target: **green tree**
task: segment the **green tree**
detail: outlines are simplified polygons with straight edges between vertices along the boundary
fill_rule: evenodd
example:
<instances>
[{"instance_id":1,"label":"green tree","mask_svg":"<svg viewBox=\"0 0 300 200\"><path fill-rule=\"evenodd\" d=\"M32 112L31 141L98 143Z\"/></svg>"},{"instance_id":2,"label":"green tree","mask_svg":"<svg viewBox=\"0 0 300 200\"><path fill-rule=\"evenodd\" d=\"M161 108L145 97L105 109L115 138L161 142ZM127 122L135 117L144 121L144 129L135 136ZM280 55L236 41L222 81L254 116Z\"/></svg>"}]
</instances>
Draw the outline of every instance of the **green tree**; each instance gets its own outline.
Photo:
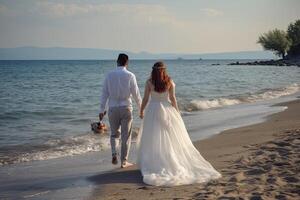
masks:
<instances>
[{"instance_id":1,"label":"green tree","mask_svg":"<svg viewBox=\"0 0 300 200\"><path fill-rule=\"evenodd\" d=\"M291 42L291 46L289 51L288 52L289 55L300 55L300 20L296 20L296 22L295 23L291 23L288 27L287 32L288 38L289 38Z\"/></svg>"},{"instance_id":2,"label":"green tree","mask_svg":"<svg viewBox=\"0 0 300 200\"><path fill-rule=\"evenodd\" d=\"M274 29L260 36L257 42L262 45L262 47L266 50L270 50L274 52L277 56L281 56L284 60L286 54L289 49L291 43L287 36L286 32L282 30L276 29Z\"/></svg>"}]
</instances>

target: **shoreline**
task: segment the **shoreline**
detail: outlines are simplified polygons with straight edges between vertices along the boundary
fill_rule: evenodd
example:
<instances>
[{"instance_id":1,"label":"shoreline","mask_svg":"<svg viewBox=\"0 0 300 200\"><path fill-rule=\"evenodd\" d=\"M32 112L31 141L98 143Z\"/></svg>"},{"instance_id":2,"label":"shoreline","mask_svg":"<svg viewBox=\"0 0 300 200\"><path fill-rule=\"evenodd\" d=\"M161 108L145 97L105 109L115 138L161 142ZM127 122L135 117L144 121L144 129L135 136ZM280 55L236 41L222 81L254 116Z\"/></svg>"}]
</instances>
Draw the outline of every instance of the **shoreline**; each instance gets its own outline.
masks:
<instances>
[{"instance_id":1,"label":"shoreline","mask_svg":"<svg viewBox=\"0 0 300 200\"><path fill-rule=\"evenodd\" d=\"M251 193L247 188L243 188L245 193L241 193L238 185L241 179L247 179L238 176L245 176L243 170L233 170L232 168L237 164L241 165L248 160L252 153L256 151L256 147L277 139L278 134L284 134L296 130L300 131L300 100L295 100L290 102L280 103L273 106L289 106L286 110L269 116L265 122L224 131L219 134L206 139L194 142L196 147L204 157L207 160L224 176L221 179L204 184L199 184L171 187L156 187L143 184L140 172L134 167L124 170L117 170L91 177L91 179L97 186L93 191L90 199L138 199L142 196L146 199L171 199L175 198L190 199L202 197L202 198L215 199L222 197L250 197L256 195ZM259 199L268 193L273 193L270 195L281 195L282 191L263 191L267 185L263 185L260 189ZM242 183L251 189L256 186L250 183L255 181L252 178L257 178L255 172L253 176L249 178L252 181ZM286 194L286 199L294 198L296 194ZM299 187L299 180L296 181ZM233 182L228 180L233 178ZM290 183L286 182L282 185Z\"/></svg>"},{"instance_id":2,"label":"shoreline","mask_svg":"<svg viewBox=\"0 0 300 200\"><path fill-rule=\"evenodd\" d=\"M97 165L106 163L101 163L101 156L97 153L65 159L66 158L38 162L33 165L29 163L24 163L21 168L16 170L16 165L6 171L0 171L0 175L4 178L0 187L0 198L36 199L62 199L66 198L75 199L139 199L142 195L144 199L173 199L177 198L188 199L216 199L220 197L236 196L243 197L247 196L240 189L239 184L244 184L252 188L253 177L259 179L254 175L244 178L246 173L242 168L233 170L237 166L242 166L244 164L251 169L249 161L258 146L276 139L279 133L284 133L288 130L300 129L300 99L273 105L286 106L289 108L284 111L269 115L265 121L260 123L227 130L206 139L193 142L204 158L210 162L223 176L221 179L207 183L171 187L157 187L145 185L142 181L142 177L139 171L135 168L109 170L104 172L99 172L99 168ZM27 173L33 173L33 177L23 176ZM25 168L30 171L20 173L20 169L24 171ZM280 195L278 192L272 196ZM248 183L248 177L252 178Z\"/></svg>"}]
</instances>

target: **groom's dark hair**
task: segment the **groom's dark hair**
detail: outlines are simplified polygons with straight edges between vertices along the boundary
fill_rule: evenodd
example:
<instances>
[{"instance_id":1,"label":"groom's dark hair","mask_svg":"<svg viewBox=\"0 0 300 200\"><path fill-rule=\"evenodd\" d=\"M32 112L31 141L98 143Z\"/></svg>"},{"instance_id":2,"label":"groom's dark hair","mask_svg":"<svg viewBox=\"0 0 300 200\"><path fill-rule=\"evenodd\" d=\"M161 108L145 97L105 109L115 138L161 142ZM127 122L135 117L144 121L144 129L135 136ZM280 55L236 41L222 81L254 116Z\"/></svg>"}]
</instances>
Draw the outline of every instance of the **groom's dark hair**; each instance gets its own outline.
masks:
<instances>
[{"instance_id":1,"label":"groom's dark hair","mask_svg":"<svg viewBox=\"0 0 300 200\"><path fill-rule=\"evenodd\" d=\"M123 53L120 53L118 57L117 62L118 66L125 66L127 63L129 58L127 57L129 56Z\"/></svg>"}]
</instances>

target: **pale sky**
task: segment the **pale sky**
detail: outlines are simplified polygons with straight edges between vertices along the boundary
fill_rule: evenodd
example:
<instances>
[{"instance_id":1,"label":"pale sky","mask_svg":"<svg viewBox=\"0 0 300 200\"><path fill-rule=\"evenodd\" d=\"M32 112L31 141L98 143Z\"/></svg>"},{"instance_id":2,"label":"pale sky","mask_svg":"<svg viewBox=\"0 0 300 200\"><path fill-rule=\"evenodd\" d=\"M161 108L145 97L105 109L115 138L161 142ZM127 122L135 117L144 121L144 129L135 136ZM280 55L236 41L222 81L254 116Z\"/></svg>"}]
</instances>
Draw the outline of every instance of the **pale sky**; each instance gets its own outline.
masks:
<instances>
[{"instance_id":1,"label":"pale sky","mask_svg":"<svg viewBox=\"0 0 300 200\"><path fill-rule=\"evenodd\" d=\"M256 42L260 34L274 28L286 29L289 23L300 18L300 0L179 0L161 1L155 0L151 1L141 0L124 1L94 0L67 0L63 1L49 0L0 0L0 48L28 46L51 47L66 47L97 48L123 50L138 52L145 51L153 53L200 53L257 50L263 49Z\"/></svg>"}]
</instances>

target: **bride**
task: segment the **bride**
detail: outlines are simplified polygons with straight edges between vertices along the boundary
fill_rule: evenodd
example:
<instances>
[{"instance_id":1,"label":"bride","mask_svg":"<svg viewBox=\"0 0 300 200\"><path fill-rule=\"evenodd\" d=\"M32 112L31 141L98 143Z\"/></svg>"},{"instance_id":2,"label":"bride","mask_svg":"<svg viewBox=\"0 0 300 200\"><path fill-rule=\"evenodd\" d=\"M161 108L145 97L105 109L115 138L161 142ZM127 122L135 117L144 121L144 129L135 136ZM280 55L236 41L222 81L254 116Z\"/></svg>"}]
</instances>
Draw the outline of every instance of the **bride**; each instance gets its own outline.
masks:
<instances>
[{"instance_id":1,"label":"bride","mask_svg":"<svg viewBox=\"0 0 300 200\"><path fill-rule=\"evenodd\" d=\"M151 78L146 83L144 96L141 107L140 114L140 118L143 119L137 144L138 148L138 157L137 164L143 176L143 180L146 184L158 186L171 186L206 182L210 180L219 178L222 175L214 169L210 163L205 160L193 145L190 139L178 109L175 93L175 84L168 75L166 71L166 65L162 62L156 62L152 68ZM146 104L147 106L145 111Z\"/></svg>"}]
</instances>

